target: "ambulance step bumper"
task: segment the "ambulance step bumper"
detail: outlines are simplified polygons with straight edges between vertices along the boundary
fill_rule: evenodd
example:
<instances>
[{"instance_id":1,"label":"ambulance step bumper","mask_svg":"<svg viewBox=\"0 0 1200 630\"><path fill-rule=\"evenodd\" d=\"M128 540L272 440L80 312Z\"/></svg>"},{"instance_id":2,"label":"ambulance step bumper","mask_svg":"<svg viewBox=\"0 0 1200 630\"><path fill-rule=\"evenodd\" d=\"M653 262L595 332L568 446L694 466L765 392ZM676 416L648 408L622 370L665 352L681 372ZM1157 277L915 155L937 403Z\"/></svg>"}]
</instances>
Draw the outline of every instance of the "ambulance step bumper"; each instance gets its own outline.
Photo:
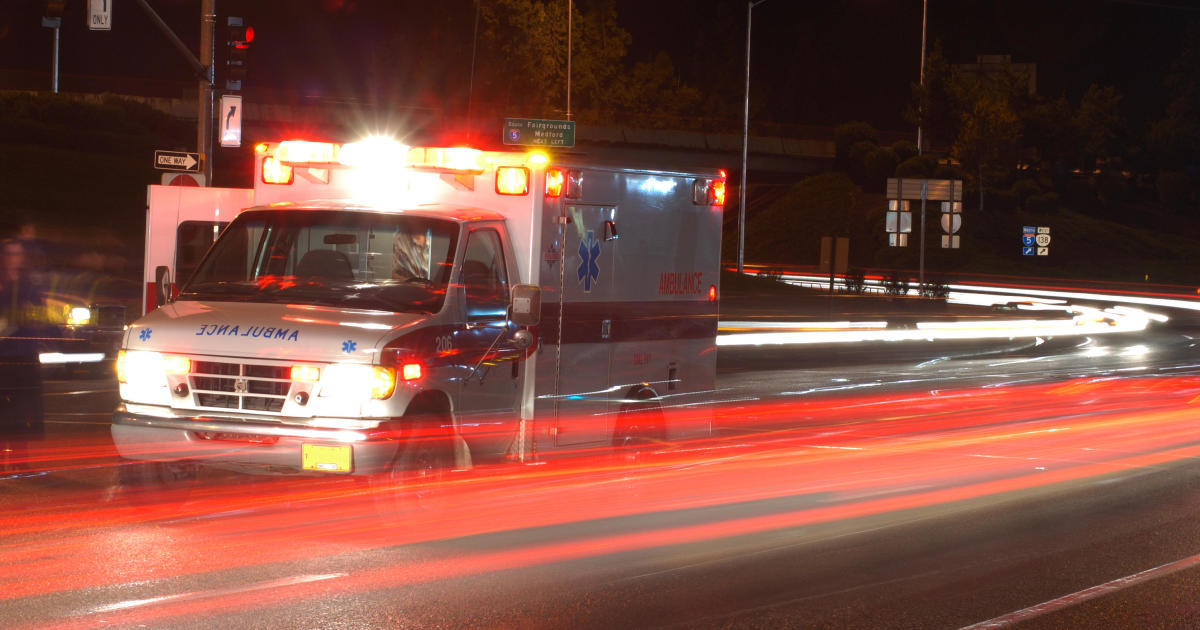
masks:
<instances>
[{"instance_id":1,"label":"ambulance step bumper","mask_svg":"<svg viewBox=\"0 0 1200 630\"><path fill-rule=\"evenodd\" d=\"M318 474L341 473L360 474L382 471L392 464L398 447L394 440L374 439L368 432L253 423L215 417L170 415L132 412L123 405L114 410L111 432L121 458L133 460L183 459L218 465L235 465L241 467L261 467L263 471L300 472Z\"/></svg>"}]
</instances>

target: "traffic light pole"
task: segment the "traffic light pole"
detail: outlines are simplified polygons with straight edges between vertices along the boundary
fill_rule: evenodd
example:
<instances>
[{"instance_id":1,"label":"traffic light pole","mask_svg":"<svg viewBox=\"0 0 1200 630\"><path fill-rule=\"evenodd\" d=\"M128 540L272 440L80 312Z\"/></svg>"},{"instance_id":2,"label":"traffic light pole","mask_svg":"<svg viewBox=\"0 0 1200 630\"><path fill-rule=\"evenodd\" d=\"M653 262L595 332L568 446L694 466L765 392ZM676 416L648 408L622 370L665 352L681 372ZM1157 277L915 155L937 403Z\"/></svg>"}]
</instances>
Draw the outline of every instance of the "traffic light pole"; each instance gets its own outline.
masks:
<instances>
[{"instance_id":1,"label":"traffic light pole","mask_svg":"<svg viewBox=\"0 0 1200 630\"><path fill-rule=\"evenodd\" d=\"M201 33L199 57L194 54L149 5L146 0L134 0L151 19L159 29L172 43L190 65L198 78L198 101L197 150L201 155L206 185L212 186L212 137L214 65L215 53L213 41L215 30L215 0L201 0Z\"/></svg>"},{"instance_id":2,"label":"traffic light pole","mask_svg":"<svg viewBox=\"0 0 1200 630\"><path fill-rule=\"evenodd\" d=\"M205 177L205 185L212 186L213 164L213 98L215 74L215 0L201 0L200 48L200 58L205 64L205 74L198 81L198 149L200 153Z\"/></svg>"}]
</instances>

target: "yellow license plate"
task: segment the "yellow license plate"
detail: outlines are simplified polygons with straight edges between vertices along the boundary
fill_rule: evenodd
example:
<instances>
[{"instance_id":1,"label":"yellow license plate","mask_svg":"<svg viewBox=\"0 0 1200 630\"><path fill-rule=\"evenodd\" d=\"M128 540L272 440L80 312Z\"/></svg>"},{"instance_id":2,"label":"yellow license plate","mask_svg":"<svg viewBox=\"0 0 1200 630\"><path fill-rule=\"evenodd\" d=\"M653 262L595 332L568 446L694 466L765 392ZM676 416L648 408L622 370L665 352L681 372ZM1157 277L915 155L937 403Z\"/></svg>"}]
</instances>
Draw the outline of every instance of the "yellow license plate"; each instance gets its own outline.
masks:
<instances>
[{"instance_id":1,"label":"yellow license plate","mask_svg":"<svg viewBox=\"0 0 1200 630\"><path fill-rule=\"evenodd\" d=\"M302 469L327 472L351 472L351 446L328 446L309 444L302 444Z\"/></svg>"}]
</instances>

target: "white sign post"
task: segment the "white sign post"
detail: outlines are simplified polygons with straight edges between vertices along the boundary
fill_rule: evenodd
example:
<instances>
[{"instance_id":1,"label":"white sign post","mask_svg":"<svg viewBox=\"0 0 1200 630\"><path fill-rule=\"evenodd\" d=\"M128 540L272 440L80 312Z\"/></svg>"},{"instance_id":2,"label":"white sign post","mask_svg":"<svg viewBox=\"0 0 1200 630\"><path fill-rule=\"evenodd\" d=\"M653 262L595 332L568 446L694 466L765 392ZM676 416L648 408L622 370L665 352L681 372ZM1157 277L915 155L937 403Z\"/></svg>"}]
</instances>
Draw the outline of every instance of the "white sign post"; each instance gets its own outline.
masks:
<instances>
[{"instance_id":1,"label":"white sign post","mask_svg":"<svg viewBox=\"0 0 1200 630\"><path fill-rule=\"evenodd\" d=\"M88 0L87 22L89 30L96 30L107 31L111 30L111 18L112 4L113 0Z\"/></svg>"},{"instance_id":2,"label":"white sign post","mask_svg":"<svg viewBox=\"0 0 1200 630\"><path fill-rule=\"evenodd\" d=\"M942 222L946 233L942 239L942 248L959 248L959 236L955 233L961 228L962 196L962 180L946 180L887 178L885 193L889 203L885 228L889 234L889 246L907 246L908 233L911 229L911 214L908 210L907 200L920 200L920 225L919 282L923 287L925 279L924 267L925 251L925 210L927 201L942 201L942 212L952 215L949 219L943 216ZM904 219L908 221L909 228L897 230L897 217L903 225Z\"/></svg>"}]
</instances>

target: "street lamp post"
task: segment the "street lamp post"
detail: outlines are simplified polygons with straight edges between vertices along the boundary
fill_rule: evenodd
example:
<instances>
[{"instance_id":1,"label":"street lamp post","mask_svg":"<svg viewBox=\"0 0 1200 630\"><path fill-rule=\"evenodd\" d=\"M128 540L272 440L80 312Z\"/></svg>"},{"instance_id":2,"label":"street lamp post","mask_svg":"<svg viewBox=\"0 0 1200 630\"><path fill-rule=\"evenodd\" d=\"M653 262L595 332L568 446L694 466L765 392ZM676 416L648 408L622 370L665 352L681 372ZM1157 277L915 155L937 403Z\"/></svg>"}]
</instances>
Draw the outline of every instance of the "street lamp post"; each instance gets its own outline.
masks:
<instances>
[{"instance_id":1,"label":"street lamp post","mask_svg":"<svg viewBox=\"0 0 1200 630\"><path fill-rule=\"evenodd\" d=\"M748 166L748 130L750 87L751 35L751 23L752 9L766 0L747 0L746 68L745 77L744 118L743 132L742 163L738 228L738 241L737 270L739 274L744 273L744 249L745 233L747 174Z\"/></svg>"},{"instance_id":2,"label":"street lamp post","mask_svg":"<svg viewBox=\"0 0 1200 630\"><path fill-rule=\"evenodd\" d=\"M919 270L919 287L924 289L925 283L925 223L927 180L923 180L922 185L920 233ZM926 42L926 28L927 0L922 1L922 21L921 54L919 76L919 83L921 90L921 98L924 99L923 87L924 83L925 52ZM923 155L922 122L923 111L920 107L918 112L917 141L918 156Z\"/></svg>"}]
</instances>

